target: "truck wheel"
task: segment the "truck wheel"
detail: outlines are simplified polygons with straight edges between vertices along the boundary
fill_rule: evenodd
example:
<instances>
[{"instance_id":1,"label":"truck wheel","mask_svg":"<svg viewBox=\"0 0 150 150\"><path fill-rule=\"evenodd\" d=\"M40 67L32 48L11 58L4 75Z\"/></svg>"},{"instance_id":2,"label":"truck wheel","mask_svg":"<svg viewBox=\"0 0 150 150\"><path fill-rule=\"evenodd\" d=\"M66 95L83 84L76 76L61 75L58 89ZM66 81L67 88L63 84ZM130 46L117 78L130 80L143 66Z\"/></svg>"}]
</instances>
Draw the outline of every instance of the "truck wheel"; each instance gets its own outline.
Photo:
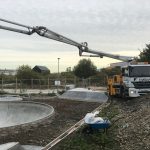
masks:
<instances>
[{"instance_id":1,"label":"truck wheel","mask_svg":"<svg viewBox=\"0 0 150 150\"><path fill-rule=\"evenodd\" d=\"M124 87L121 91L121 98L126 99L127 96L125 92L125 91Z\"/></svg>"}]
</instances>

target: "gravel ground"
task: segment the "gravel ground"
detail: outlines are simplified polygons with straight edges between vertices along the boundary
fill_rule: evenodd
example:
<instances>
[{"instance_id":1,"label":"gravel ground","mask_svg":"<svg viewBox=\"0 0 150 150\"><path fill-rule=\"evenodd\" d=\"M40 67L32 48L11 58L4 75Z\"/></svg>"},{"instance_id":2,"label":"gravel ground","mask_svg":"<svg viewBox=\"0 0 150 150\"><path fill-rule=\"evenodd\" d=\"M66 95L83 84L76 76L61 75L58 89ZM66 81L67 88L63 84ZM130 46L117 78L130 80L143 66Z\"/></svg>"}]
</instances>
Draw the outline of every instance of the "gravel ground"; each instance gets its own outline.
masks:
<instances>
[{"instance_id":1,"label":"gravel ground","mask_svg":"<svg viewBox=\"0 0 150 150\"><path fill-rule=\"evenodd\" d=\"M131 99L124 101L123 101L120 99L114 99L114 105L115 103L118 107L120 111L120 114L114 119L116 119L115 123L118 127L118 131L116 140L120 143L120 149L123 150L150 150L150 94L137 98Z\"/></svg>"},{"instance_id":2,"label":"gravel ground","mask_svg":"<svg viewBox=\"0 0 150 150\"><path fill-rule=\"evenodd\" d=\"M88 102L71 101L67 100L63 100L56 98L52 98L46 97L40 96L42 97L32 97L32 99L33 101L45 103L50 105L54 107L55 111L55 115L54 115L53 119L48 119L41 123L36 125L37 126L32 126L29 128L20 128L20 130L12 133L11 132L6 135L0 135L0 144L6 143L9 142L19 142L20 144L27 145L33 145L44 146L47 144L59 135L78 121L84 117L86 113L91 111L93 110L100 105L100 103Z\"/></svg>"}]
</instances>

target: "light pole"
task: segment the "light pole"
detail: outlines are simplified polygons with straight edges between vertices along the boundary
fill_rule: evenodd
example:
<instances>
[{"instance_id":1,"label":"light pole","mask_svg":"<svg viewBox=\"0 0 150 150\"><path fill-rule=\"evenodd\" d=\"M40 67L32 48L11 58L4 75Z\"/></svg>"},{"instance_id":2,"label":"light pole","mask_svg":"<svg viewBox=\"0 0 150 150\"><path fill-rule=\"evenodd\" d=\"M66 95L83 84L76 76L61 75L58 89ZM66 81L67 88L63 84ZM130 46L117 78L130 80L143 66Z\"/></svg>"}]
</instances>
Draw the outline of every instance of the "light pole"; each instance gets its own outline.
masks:
<instances>
[{"instance_id":1,"label":"light pole","mask_svg":"<svg viewBox=\"0 0 150 150\"><path fill-rule=\"evenodd\" d=\"M60 58L56 58L58 59L58 81L59 79L59 62Z\"/></svg>"},{"instance_id":2,"label":"light pole","mask_svg":"<svg viewBox=\"0 0 150 150\"><path fill-rule=\"evenodd\" d=\"M58 93L58 86L60 85L59 72L59 62L60 58L56 58L58 59L58 73L57 86L57 95Z\"/></svg>"}]
</instances>

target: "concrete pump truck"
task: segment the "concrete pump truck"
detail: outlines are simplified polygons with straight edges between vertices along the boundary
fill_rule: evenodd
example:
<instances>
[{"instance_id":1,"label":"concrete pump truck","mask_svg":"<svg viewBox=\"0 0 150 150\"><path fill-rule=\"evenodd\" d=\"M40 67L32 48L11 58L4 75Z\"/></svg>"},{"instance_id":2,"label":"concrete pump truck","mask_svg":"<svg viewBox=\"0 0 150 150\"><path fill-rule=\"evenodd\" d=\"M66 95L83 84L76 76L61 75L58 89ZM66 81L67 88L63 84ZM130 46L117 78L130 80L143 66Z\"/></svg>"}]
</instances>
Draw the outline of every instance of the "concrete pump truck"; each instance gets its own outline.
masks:
<instances>
[{"instance_id":1,"label":"concrete pump truck","mask_svg":"<svg viewBox=\"0 0 150 150\"><path fill-rule=\"evenodd\" d=\"M0 19L0 21L20 27L24 28L25 29L21 29L2 25L0 25L0 29L11 31L24 34L31 35L35 33L46 38L47 38L61 42L77 47L79 50L79 56L97 57L104 58L102 57L107 57L119 60L126 62L129 64L123 67L122 68L122 72L120 75L116 75L111 78L108 78L108 88L107 86L108 94L111 96L131 97L137 97L143 94L150 92L150 65L145 63L141 64L133 64L131 63L135 60L134 59L133 57L123 56L106 53L101 51L97 51L89 49L88 46L87 42L81 43L79 43L64 36L50 30L45 27L41 26L39 26L33 27L14 22L4 19ZM83 52L93 54L91 55L84 55L82 54Z\"/></svg>"}]
</instances>

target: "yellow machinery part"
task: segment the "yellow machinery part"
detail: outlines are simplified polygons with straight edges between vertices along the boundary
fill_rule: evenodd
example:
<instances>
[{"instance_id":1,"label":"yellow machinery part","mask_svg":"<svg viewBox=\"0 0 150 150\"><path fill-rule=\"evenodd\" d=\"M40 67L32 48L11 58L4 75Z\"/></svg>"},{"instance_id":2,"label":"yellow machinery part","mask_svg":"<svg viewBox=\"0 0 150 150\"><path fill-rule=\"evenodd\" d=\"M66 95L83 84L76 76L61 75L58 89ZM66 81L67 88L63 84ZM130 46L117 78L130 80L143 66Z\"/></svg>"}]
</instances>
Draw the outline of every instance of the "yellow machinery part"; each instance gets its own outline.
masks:
<instances>
[{"instance_id":1,"label":"yellow machinery part","mask_svg":"<svg viewBox=\"0 0 150 150\"><path fill-rule=\"evenodd\" d=\"M118 88L121 87L122 83L122 76L120 75L114 75L113 77L109 78L107 78L107 91L110 96L114 96L118 94ZM120 92L120 89L119 90Z\"/></svg>"}]
</instances>

